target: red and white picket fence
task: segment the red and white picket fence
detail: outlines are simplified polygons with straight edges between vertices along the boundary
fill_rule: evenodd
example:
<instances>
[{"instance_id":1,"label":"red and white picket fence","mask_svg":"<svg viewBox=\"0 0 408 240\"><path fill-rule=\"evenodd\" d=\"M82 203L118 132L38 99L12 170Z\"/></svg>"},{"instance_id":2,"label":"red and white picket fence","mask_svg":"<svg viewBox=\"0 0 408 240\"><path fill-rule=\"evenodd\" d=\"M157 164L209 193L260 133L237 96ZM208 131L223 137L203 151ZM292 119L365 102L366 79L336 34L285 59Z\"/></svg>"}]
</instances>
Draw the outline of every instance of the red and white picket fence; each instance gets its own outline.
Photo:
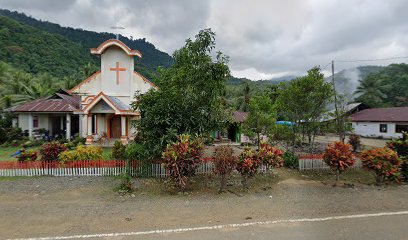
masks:
<instances>
[{"instance_id":1,"label":"red and white picket fence","mask_svg":"<svg viewBox=\"0 0 408 240\"><path fill-rule=\"evenodd\" d=\"M0 162L0 176L80 176L115 176L123 174L126 172L126 162L118 160L87 160L85 161L74 161L65 163L36 161L32 162ZM160 163L154 163L147 166L141 166L134 162L129 163L129 173L134 176L159 177L167 177L168 173ZM208 174L212 172L213 166L212 161L203 161L199 166L196 172L198 174Z\"/></svg>"},{"instance_id":2,"label":"red and white picket fence","mask_svg":"<svg viewBox=\"0 0 408 240\"><path fill-rule=\"evenodd\" d=\"M330 168L323 160L323 155L321 154L303 154L298 156L299 158L299 171L309 170L322 171L326 171L330 170ZM362 167L362 165L360 159L356 159L355 164L350 168L353 169L357 169Z\"/></svg>"}]
</instances>

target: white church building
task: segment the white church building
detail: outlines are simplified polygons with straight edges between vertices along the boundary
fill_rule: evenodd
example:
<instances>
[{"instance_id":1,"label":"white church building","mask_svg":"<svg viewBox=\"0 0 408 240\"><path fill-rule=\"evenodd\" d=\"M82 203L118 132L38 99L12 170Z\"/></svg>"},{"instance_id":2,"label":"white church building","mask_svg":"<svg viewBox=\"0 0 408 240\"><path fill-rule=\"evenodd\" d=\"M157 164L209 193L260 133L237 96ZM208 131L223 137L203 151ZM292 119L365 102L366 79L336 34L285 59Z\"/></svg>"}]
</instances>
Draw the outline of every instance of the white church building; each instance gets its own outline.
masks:
<instances>
[{"instance_id":1,"label":"white church building","mask_svg":"<svg viewBox=\"0 0 408 240\"><path fill-rule=\"evenodd\" d=\"M131 121L140 117L140 113L131 109L130 105L134 100L135 92L145 93L152 88L157 88L153 83L134 70L134 57L143 57L138 50L132 50L122 42L116 39L111 39L101 44L96 48L91 49L91 53L101 57L100 71L96 72L70 90L59 90L52 96L28 102L10 109L17 117L13 123L27 132L30 137L34 137L40 131L47 131L50 136L62 135L69 139L76 133L85 138L87 144L95 143L95 140L103 138L119 140L124 144L134 137L135 131L130 125Z\"/></svg>"}]
</instances>

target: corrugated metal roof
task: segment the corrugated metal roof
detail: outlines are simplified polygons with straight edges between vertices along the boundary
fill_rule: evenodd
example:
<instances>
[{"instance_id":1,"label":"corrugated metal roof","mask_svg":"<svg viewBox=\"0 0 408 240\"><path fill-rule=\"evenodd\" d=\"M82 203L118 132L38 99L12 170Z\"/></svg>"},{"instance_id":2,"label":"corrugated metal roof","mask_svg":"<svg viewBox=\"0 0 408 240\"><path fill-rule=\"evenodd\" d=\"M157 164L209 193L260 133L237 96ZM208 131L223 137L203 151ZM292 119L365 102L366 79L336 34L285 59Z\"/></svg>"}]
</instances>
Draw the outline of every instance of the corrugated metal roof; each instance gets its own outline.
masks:
<instances>
[{"instance_id":1,"label":"corrugated metal roof","mask_svg":"<svg viewBox=\"0 0 408 240\"><path fill-rule=\"evenodd\" d=\"M358 122L366 121L371 122L408 122L408 107L394 107L390 108L378 108L366 109L362 111L356 113L350 116L351 121Z\"/></svg>"},{"instance_id":2,"label":"corrugated metal roof","mask_svg":"<svg viewBox=\"0 0 408 240\"><path fill-rule=\"evenodd\" d=\"M71 112L79 109L80 103L80 97L76 96L68 95L57 92L53 95L49 97L35 100L33 101L27 102L9 109L9 111L14 112Z\"/></svg>"},{"instance_id":3,"label":"corrugated metal roof","mask_svg":"<svg viewBox=\"0 0 408 240\"><path fill-rule=\"evenodd\" d=\"M122 101L115 97L109 96L107 96L118 109L123 111L130 110L131 110L130 107L123 103Z\"/></svg>"}]
</instances>

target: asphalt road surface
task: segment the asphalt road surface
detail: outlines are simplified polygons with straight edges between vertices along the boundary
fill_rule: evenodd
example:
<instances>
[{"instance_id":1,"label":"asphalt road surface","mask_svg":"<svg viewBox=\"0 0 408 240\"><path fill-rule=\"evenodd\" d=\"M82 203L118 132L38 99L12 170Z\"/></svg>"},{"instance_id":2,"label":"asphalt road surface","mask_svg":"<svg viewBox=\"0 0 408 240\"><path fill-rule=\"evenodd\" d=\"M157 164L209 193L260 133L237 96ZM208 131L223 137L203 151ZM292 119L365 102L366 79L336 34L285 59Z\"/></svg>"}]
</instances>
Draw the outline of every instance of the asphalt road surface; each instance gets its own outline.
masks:
<instances>
[{"instance_id":1,"label":"asphalt road surface","mask_svg":"<svg viewBox=\"0 0 408 240\"><path fill-rule=\"evenodd\" d=\"M139 192L133 196L125 198L116 195L112 190L117 183L114 178L61 178L44 177L11 181L0 181L0 239L31 239L35 240L62 239L326 239L408 239L408 185L380 188L372 186L358 186L354 188L332 187L318 182L290 179L280 182L264 192L245 194L240 197L233 194L193 194L186 196L172 195L144 195Z\"/></svg>"}]
</instances>

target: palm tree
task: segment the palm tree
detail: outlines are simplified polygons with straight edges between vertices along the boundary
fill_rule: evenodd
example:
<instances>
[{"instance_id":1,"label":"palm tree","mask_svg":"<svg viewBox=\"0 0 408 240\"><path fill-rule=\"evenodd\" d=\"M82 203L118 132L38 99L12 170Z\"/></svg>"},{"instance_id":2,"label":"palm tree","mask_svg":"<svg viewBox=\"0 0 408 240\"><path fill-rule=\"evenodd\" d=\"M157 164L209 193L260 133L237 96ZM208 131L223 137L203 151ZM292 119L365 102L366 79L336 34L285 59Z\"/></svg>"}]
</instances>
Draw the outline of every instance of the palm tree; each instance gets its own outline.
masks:
<instances>
[{"instance_id":1,"label":"palm tree","mask_svg":"<svg viewBox=\"0 0 408 240\"><path fill-rule=\"evenodd\" d=\"M385 87L380 79L374 77L369 75L369 76L360 81L360 85L359 85L353 95L357 95L357 101L361 101L367 104L368 105L373 107L381 105L383 101L387 96L384 92L385 88Z\"/></svg>"}]
</instances>

